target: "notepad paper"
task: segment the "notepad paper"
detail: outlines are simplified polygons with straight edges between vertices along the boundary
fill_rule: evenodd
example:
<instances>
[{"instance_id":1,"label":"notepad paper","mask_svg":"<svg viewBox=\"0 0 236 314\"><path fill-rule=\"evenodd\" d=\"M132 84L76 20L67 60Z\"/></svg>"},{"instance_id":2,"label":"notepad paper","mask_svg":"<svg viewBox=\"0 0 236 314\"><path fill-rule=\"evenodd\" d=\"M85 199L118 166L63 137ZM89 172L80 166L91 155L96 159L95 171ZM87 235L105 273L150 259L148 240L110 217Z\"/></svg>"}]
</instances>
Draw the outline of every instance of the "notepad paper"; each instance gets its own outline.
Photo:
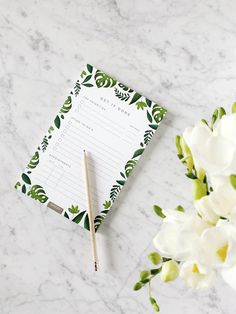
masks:
<instances>
[{"instance_id":1,"label":"notepad paper","mask_svg":"<svg viewBox=\"0 0 236 314\"><path fill-rule=\"evenodd\" d=\"M88 64L82 72L73 89L66 98L57 115L20 178L15 187L33 199L45 204L65 217L89 229L89 224L86 203L86 195L83 165L83 150L85 149L88 153L89 172L93 207L95 214L95 226L96 230L104 219L148 144L166 113L165 109L107 75L103 72Z\"/></svg>"}]
</instances>

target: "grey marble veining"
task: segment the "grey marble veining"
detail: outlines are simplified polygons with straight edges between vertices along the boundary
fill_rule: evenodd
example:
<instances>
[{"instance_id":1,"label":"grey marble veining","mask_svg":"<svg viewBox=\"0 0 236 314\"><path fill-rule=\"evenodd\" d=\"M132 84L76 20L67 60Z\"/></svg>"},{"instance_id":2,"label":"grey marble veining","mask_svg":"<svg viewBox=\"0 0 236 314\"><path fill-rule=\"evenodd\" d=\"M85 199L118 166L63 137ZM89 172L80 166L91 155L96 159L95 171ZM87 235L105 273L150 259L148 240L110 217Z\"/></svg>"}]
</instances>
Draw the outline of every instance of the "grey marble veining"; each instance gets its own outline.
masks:
<instances>
[{"instance_id":1,"label":"grey marble veining","mask_svg":"<svg viewBox=\"0 0 236 314\"><path fill-rule=\"evenodd\" d=\"M232 0L177 1L169 0L120 0L32 1L0 0L0 149L1 153L0 174L1 213L0 218L0 314L69 314L152 313L145 291L133 292L132 287L138 276L138 272L147 266L146 254L152 250L152 238L158 230L160 222L152 213L152 204L157 203L164 207L173 207L179 204L191 209L190 185L184 174L184 170L176 158L174 143L175 135L202 117L209 117L217 105L229 107L236 98L236 22L235 18L236 2ZM97 274L93 274L90 254L89 233L17 192L12 187L41 138L86 61L92 63L167 108L169 113L121 194L113 210L101 228L98 237L101 269ZM167 285L157 281L152 290L162 308L162 313L190 314L235 314L235 293L219 279L215 288L207 293L197 295L186 289L180 281Z\"/></svg>"}]
</instances>

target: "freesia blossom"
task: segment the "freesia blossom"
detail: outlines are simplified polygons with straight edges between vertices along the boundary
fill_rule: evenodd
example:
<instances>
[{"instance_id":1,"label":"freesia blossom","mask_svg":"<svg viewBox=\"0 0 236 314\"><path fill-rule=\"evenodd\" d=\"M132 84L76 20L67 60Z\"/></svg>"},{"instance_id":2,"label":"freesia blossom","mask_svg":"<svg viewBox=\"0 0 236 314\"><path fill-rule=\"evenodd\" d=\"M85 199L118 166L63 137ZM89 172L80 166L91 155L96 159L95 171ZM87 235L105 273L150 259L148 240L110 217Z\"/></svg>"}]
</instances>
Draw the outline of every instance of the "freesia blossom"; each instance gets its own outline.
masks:
<instances>
[{"instance_id":1,"label":"freesia blossom","mask_svg":"<svg viewBox=\"0 0 236 314\"><path fill-rule=\"evenodd\" d=\"M230 219L233 211L236 207L236 190L229 184L225 185L219 187L211 192L210 194L203 197L199 200L195 202L195 206L202 218L214 224L221 217Z\"/></svg>"},{"instance_id":2,"label":"freesia blossom","mask_svg":"<svg viewBox=\"0 0 236 314\"><path fill-rule=\"evenodd\" d=\"M201 267L196 261L191 261L187 262L184 262L181 267L180 274L180 278L182 278L187 286L194 289L198 290L202 290L207 289L213 284L215 277L215 271L211 270L206 271L206 269L202 268Z\"/></svg>"},{"instance_id":3,"label":"freesia blossom","mask_svg":"<svg viewBox=\"0 0 236 314\"><path fill-rule=\"evenodd\" d=\"M190 149L194 162L197 171L202 168L207 172L209 176L224 176L228 177L231 173L236 173L236 130L236 113L228 116L226 115L221 118L218 122L216 127L212 131L207 125L202 122L198 123L195 127L186 129L183 134L183 138Z\"/></svg>"},{"instance_id":4,"label":"freesia blossom","mask_svg":"<svg viewBox=\"0 0 236 314\"><path fill-rule=\"evenodd\" d=\"M154 245L161 254L163 256L177 260L182 261L188 259L193 259L197 253L197 248L200 242L200 236L204 230L211 227L211 225L199 217L196 212L192 211L186 212L185 213L174 210L168 210L164 212L166 216L163 220L161 227L161 229L156 236L153 241Z\"/></svg>"}]
</instances>

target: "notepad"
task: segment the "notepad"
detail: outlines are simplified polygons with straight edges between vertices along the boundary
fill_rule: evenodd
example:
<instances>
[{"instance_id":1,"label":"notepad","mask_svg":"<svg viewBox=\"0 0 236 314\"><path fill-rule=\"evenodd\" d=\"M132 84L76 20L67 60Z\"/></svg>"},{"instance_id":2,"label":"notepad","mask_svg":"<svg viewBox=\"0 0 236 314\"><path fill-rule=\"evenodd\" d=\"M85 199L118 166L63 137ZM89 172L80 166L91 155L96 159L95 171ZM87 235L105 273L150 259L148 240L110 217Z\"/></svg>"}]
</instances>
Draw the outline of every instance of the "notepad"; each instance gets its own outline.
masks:
<instances>
[{"instance_id":1,"label":"notepad","mask_svg":"<svg viewBox=\"0 0 236 314\"><path fill-rule=\"evenodd\" d=\"M146 148L166 113L164 108L102 72L91 65L87 64L72 90L67 96L54 120L15 186L19 190L26 195L46 205L66 218L88 229L89 223L86 207L86 195L82 161L84 148L88 153L88 161L93 208L96 216L94 220L96 231L107 214Z\"/></svg>"}]
</instances>

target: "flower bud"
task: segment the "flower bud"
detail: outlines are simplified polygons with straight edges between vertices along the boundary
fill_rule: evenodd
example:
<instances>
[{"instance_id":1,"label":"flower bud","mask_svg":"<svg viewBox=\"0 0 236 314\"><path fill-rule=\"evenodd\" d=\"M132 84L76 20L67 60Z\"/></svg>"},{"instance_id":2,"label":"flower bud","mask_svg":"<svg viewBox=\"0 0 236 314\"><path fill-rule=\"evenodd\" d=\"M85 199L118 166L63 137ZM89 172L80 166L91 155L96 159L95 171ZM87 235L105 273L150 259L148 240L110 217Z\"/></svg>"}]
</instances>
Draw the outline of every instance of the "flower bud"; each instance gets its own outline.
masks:
<instances>
[{"instance_id":1,"label":"flower bud","mask_svg":"<svg viewBox=\"0 0 236 314\"><path fill-rule=\"evenodd\" d=\"M161 279L163 282L167 282L175 280L178 277L179 273L179 269L178 265L175 261L171 260L166 262L165 262L162 267L161 276L160 274Z\"/></svg>"},{"instance_id":2,"label":"flower bud","mask_svg":"<svg viewBox=\"0 0 236 314\"><path fill-rule=\"evenodd\" d=\"M192 191L194 200L198 200L200 199L207 194L206 184L204 184L201 180L197 179L195 179L194 181L193 179Z\"/></svg>"}]
</instances>

